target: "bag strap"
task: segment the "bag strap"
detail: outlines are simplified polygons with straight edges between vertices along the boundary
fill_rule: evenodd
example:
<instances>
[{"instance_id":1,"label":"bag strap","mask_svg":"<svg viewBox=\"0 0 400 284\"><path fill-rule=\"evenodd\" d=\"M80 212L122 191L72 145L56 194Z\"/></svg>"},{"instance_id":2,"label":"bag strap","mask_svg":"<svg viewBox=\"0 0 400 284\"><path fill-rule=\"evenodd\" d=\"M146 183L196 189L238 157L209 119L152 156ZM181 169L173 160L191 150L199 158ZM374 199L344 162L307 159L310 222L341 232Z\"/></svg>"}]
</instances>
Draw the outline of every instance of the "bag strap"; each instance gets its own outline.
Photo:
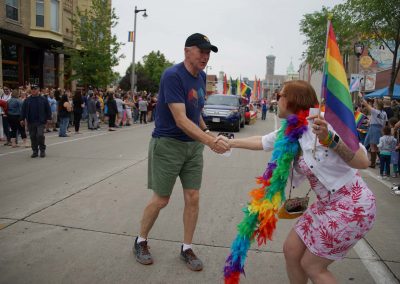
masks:
<instances>
[{"instance_id":1,"label":"bag strap","mask_svg":"<svg viewBox=\"0 0 400 284\"><path fill-rule=\"evenodd\" d=\"M294 161L293 159L291 171L290 184L290 188L289 195L288 199L291 199L291 192L293 187L293 183L294 169ZM309 194L311 190L311 187L306 194L305 196L306 198Z\"/></svg>"}]
</instances>

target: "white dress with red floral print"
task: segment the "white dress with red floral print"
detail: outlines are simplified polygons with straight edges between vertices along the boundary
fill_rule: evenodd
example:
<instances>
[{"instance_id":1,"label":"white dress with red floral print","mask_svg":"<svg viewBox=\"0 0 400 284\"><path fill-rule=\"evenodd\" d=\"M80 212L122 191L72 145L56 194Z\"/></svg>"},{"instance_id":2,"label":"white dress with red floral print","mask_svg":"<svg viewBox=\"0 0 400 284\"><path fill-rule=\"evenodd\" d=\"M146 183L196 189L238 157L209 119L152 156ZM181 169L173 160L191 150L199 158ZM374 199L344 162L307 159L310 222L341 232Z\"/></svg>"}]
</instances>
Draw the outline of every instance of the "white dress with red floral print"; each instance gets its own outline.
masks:
<instances>
[{"instance_id":1,"label":"white dress with red floral print","mask_svg":"<svg viewBox=\"0 0 400 284\"><path fill-rule=\"evenodd\" d=\"M317 197L317 201L313 203L299 219L295 225L295 230L304 243L311 252L316 255L324 258L334 260L343 259L346 254L356 243L360 239L371 229L374 223L376 213L375 196L369 189L359 174L355 175L353 180L334 193L330 193L324 186L315 176L304 161L301 156L296 167L296 171L305 175Z\"/></svg>"}]
</instances>

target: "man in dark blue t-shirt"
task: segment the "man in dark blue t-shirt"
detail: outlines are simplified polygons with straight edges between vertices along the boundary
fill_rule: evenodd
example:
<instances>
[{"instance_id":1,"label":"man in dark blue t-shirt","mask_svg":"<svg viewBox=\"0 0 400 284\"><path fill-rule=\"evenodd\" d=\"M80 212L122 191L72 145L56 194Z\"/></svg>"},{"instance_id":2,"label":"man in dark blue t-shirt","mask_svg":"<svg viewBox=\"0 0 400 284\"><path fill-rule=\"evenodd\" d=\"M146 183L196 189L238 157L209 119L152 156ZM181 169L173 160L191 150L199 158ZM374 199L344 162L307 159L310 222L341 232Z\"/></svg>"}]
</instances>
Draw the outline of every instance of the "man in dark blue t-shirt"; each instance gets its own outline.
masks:
<instances>
[{"instance_id":1,"label":"man in dark blue t-shirt","mask_svg":"<svg viewBox=\"0 0 400 284\"><path fill-rule=\"evenodd\" d=\"M210 51L217 52L217 47L211 44L208 38L201 34L197 33L188 37L185 43L185 58L183 62L169 68L163 73L160 84L160 89L156 109L155 128L153 132L149 147L148 168L148 187L153 190L153 196L145 208L142 219L140 233L135 240L134 249L137 261L143 264L152 264L153 260L147 245L147 237L161 209L167 205L177 177L181 180L184 191L185 206L183 215L184 225L184 237L180 255L182 259L191 270L202 270L203 264L194 253L191 246L199 211L199 190L201 186L203 163L203 150L205 144L215 152L222 153L229 150L229 145L225 143L219 144L215 142L215 137L211 135L202 118L201 113L204 104L206 75L203 70L206 66L210 57Z\"/></svg>"}]
</instances>

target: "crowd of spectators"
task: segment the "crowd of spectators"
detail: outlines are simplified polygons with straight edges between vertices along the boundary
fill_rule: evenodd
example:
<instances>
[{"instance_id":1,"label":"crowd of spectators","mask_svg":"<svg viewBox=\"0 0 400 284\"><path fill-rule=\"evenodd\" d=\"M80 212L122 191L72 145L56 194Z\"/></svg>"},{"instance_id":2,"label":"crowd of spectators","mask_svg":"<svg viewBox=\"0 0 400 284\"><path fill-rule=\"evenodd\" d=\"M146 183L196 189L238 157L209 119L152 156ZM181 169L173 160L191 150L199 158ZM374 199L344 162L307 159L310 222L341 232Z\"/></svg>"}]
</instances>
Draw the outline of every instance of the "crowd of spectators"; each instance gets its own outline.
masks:
<instances>
[{"instance_id":1,"label":"crowd of spectators","mask_svg":"<svg viewBox=\"0 0 400 284\"><path fill-rule=\"evenodd\" d=\"M390 177L398 177L400 168L399 149L400 151L400 103L396 100L389 97L370 99L367 100L360 96L360 103L355 107L355 111L359 111L365 115L363 119L357 128L360 141L365 145L369 152L370 162L370 167L374 168L379 164L379 178L384 179Z\"/></svg>"},{"instance_id":2,"label":"crowd of spectators","mask_svg":"<svg viewBox=\"0 0 400 284\"><path fill-rule=\"evenodd\" d=\"M46 125L46 132L58 132L58 137L68 137L71 133L73 128L75 134L81 134L81 123L86 122L88 130L98 130L102 127L108 125L108 131L115 131L117 128L129 126L133 124L150 122L155 119L157 96L153 94L149 94L145 91L133 93L116 88L103 89L90 86L86 89L78 88L75 92L68 89L42 88L35 86L39 91L39 95L45 97L48 101L52 113L51 118ZM31 95L32 84L13 89L6 86L0 87L0 141L3 141L5 146L17 147L22 145L28 148L27 136L28 126L22 127L20 122L21 118L21 111L24 100Z\"/></svg>"}]
</instances>

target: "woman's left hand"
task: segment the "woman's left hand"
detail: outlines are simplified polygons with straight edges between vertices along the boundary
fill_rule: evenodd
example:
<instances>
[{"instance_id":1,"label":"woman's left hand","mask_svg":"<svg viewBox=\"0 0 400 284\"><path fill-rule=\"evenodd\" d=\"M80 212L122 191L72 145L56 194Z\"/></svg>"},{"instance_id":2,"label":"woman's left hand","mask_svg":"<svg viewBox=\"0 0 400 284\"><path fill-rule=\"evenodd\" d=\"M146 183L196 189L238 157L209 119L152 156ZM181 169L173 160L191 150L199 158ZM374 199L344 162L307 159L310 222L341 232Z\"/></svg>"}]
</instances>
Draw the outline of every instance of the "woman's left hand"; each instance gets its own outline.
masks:
<instances>
[{"instance_id":1,"label":"woman's left hand","mask_svg":"<svg viewBox=\"0 0 400 284\"><path fill-rule=\"evenodd\" d=\"M316 116L311 116L307 118L308 120L313 119L312 130L313 133L317 135L319 140L325 140L328 136L328 132L329 132L327 123L325 119L321 116L315 115Z\"/></svg>"}]
</instances>

